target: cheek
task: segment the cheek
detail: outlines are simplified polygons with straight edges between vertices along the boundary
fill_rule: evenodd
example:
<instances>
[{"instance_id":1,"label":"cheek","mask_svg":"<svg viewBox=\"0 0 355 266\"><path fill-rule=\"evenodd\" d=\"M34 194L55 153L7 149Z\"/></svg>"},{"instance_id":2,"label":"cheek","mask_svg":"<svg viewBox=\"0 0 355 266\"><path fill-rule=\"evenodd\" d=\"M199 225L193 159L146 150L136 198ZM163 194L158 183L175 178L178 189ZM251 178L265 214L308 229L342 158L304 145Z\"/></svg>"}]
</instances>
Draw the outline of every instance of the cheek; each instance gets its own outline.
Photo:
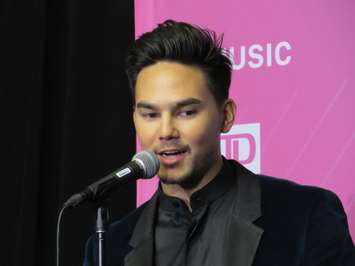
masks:
<instances>
[{"instance_id":1,"label":"cheek","mask_svg":"<svg viewBox=\"0 0 355 266\"><path fill-rule=\"evenodd\" d=\"M149 148L149 146L153 144L154 140L155 132L154 125L145 123L139 119L135 119L134 123L135 125L136 133L140 141L142 146L145 148Z\"/></svg>"},{"instance_id":2,"label":"cheek","mask_svg":"<svg viewBox=\"0 0 355 266\"><path fill-rule=\"evenodd\" d=\"M219 141L220 131L218 124L215 119L212 119L208 117L204 117L190 125L189 126L186 122L183 126L184 130L184 136L190 143L190 144L194 145L194 144L200 147L204 146L209 145L213 146L213 144L218 142ZM213 121L215 122L210 122Z\"/></svg>"}]
</instances>

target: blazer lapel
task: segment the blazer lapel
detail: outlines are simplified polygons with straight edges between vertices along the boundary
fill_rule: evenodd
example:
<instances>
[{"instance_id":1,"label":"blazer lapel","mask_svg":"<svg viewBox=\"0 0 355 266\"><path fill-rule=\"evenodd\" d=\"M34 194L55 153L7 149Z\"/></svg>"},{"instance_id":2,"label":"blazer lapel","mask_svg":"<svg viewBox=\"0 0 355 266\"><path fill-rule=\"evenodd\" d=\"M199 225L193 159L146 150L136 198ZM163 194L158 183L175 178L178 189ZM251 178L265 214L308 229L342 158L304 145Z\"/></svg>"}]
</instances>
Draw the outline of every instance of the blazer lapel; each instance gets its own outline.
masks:
<instances>
[{"instance_id":1,"label":"blazer lapel","mask_svg":"<svg viewBox=\"0 0 355 266\"><path fill-rule=\"evenodd\" d=\"M238 165L237 168L238 173L237 196L233 211L233 215L228 226L228 234L224 244L225 249L224 260L224 265L229 266L233 265L244 266L251 266L253 262L261 237L263 233L263 229L253 224L253 222L261 216L260 185L254 175L242 166Z\"/></svg>"},{"instance_id":2,"label":"blazer lapel","mask_svg":"<svg viewBox=\"0 0 355 266\"><path fill-rule=\"evenodd\" d=\"M138 221L131 238L129 244L133 249L125 256L124 263L125 266L142 266L140 265L149 266L153 266L154 238L154 224L157 202L157 193L155 193L150 202L144 210L141 215Z\"/></svg>"}]
</instances>

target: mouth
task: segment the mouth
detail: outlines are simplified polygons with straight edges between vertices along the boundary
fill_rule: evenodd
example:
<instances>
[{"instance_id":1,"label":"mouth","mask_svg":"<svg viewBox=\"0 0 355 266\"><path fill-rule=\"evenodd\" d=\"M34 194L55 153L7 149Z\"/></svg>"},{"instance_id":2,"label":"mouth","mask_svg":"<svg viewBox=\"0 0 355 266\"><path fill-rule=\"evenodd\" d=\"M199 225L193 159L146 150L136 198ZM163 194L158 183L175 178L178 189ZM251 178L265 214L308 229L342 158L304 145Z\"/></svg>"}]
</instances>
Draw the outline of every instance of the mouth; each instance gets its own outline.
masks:
<instances>
[{"instance_id":1,"label":"mouth","mask_svg":"<svg viewBox=\"0 0 355 266\"><path fill-rule=\"evenodd\" d=\"M162 150L157 153L160 159L161 163L167 166L172 166L178 163L184 159L187 154L187 149L165 149L167 150Z\"/></svg>"}]
</instances>

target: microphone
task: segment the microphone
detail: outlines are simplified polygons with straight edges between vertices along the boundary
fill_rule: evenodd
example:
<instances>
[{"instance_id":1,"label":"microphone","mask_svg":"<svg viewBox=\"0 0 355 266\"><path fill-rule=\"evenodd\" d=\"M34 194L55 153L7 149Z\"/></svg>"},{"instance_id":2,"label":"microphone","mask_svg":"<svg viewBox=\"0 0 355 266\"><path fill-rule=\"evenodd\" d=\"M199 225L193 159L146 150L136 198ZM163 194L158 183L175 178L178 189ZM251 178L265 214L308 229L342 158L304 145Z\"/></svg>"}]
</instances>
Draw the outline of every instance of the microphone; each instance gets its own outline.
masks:
<instances>
[{"instance_id":1,"label":"microphone","mask_svg":"<svg viewBox=\"0 0 355 266\"><path fill-rule=\"evenodd\" d=\"M132 181L136 180L140 178L147 179L154 177L158 171L160 166L159 159L153 152L149 151L141 151L134 156L131 161L107 176L95 182L90 185L83 191L72 196L63 204L63 208L74 207L88 200L95 201L102 199L108 196L110 192L111 192L121 184L128 181Z\"/></svg>"}]
</instances>

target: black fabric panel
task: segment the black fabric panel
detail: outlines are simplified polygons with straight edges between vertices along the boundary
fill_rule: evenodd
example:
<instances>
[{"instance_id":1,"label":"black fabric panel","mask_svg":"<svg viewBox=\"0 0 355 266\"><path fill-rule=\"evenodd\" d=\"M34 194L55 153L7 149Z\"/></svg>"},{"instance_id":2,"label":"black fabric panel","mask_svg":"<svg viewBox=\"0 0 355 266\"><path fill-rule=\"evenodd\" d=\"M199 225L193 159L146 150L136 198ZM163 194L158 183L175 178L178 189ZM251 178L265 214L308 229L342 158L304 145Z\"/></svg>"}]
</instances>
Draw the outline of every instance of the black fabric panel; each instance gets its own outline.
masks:
<instances>
[{"instance_id":1,"label":"black fabric panel","mask_svg":"<svg viewBox=\"0 0 355 266\"><path fill-rule=\"evenodd\" d=\"M135 134L132 121L131 98L124 70L124 58L127 49L134 39L134 18L133 1L103 1L5 0L0 4L1 22L0 63L1 67L0 84L1 127L0 134L1 176L1 201L3 238L1 247L2 253L0 265L20 266L25 265L34 266L55 265L55 232L57 215L62 204L70 195L80 191L87 185L129 161L135 152ZM92 232L95 219L95 208L86 205L65 211L63 218L62 235L62 265L81 265L85 241ZM110 206L112 220L118 219L135 207L135 183L120 188L113 196Z\"/></svg>"}]
</instances>

